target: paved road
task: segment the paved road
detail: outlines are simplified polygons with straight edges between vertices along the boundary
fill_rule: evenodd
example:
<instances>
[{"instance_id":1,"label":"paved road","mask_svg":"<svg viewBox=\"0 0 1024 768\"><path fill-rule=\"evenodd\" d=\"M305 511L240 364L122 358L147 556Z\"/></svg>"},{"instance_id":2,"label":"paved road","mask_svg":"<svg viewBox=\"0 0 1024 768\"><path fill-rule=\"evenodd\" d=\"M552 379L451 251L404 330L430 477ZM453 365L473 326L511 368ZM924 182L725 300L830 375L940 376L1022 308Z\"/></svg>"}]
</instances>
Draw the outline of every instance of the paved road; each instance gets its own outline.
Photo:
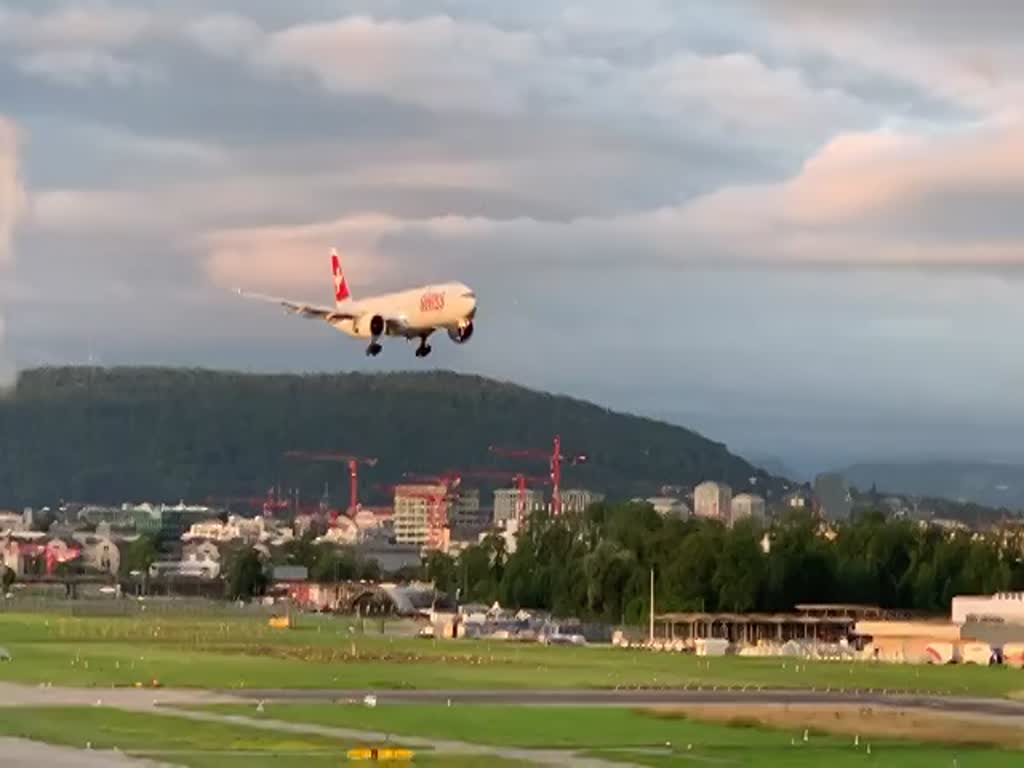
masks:
<instances>
[{"instance_id":1,"label":"paved road","mask_svg":"<svg viewBox=\"0 0 1024 768\"><path fill-rule=\"evenodd\" d=\"M5 768L96 768L161 768L160 764L145 760L131 758L112 752L89 751L53 746L17 739L0 739L0 763Z\"/></svg>"},{"instance_id":2,"label":"paved road","mask_svg":"<svg viewBox=\"0 0 1024 768\"><path fill-rule=\"evenodd\" d=\"M378 690L249 690L231 693L236 697L274 701L331 701L360 700L370 692L377 697L379 704L442 703L523 705L532 706L662 706L704 704L782 705L786 704L884 706L939 711L956 715L995 716L1020 719L1024 725L1024 703L1007 700L882 693L877 691L854 692L734 689L728 690L695 689L685 690L508 690L504 691L426 690L394 691Z\"/></svg>"}]
</instances>

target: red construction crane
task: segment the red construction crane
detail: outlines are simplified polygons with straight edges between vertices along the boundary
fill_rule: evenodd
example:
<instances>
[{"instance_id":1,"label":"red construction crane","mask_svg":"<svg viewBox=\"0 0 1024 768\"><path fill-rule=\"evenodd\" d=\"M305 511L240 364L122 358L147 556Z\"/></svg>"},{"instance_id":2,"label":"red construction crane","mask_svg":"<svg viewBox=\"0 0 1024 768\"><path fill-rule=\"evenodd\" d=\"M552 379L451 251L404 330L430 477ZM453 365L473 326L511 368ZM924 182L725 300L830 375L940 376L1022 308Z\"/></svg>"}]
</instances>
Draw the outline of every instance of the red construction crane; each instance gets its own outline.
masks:
<instances>
[{"instance_id":1,"label":"red construction crane","mask_svg":"<svg viewBox=\"0 0 1024 768\"><path fill-rule=\"evenodd\" d=\"M485 470L469 471L460 473L461 477L467 477L511 481L516 484L518 491L518 500L516 513L517 517L517 522L522 523L526 516L526 501L527 483L538 485L551 484L551 478L540 476L531 476L509 471Z\"/></svg>"},{"instance_id":2,"label":"red construction crane","mask_svg":"<svg viewBox=\"0 0 1024 768\"><path fill-rule=\"evenodd\" d=\"M403 473L403 479L410 480L419 483L428 483L445 486L449 493L454 493L461 486L462 478L462 473L454 471L449 471L444 473L435 475L409 472Z\"/></svg>"},{"instance_id":3,"label":"red construction crane","mask_svg":"<svg viewBox=\"0 0 1024 768\"><path fill-rule=\"evenodd\" d=\"M348 511L350 515L354 515L358 510L359 505L358 496L358 468L360 464L368 466L375 466L378 462L377 458L357 456L346 454L327 452L297 451L291 451L284 453L285 457L317 462L338 462L347 464L348 468L350 487L350 503Z\"/></svg>"},{"instance_id":4,"label":"red construction crane","mask_svg":"<svg viewBox=\"0 0 1024 768\"><path fill-rule=\"evenodd\" d=\"M552 487L552 516L559 516L562 510L561 501L561 472L563 463L574 465L585 463L587 459L586 455L582 454L566 456L562 453L561 438L557 434L553 440L553 449L549 454L546 450L536 449L521 450L501 448L490 446L490 452L507 458L538 460L545 460L549 462Z\"/></svg>"}]
</instances>

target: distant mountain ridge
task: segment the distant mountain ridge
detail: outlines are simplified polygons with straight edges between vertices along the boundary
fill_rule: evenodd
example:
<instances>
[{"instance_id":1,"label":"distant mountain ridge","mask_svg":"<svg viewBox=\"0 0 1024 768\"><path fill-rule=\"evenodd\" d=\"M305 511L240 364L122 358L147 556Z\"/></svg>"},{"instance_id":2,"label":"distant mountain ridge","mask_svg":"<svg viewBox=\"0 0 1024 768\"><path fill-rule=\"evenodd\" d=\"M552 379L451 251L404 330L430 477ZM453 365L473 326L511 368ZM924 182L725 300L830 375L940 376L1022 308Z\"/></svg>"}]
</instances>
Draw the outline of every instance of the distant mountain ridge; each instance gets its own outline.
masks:
<instances>
[{"instance_id":1,"label":"distant mountain ridge","mask_svg":"<svg viewBox=\"0 0 1024 768\"><path fill-rule=\"evenodd\" d=\"M740 490L755 476L759 492L780 493L784 482L730 453L725 446L686 429L645 418L616 413L593 404L480 377L441 372L366 374L258 375L200 369L66 367L22 371L10 396L0 400L0 504L11 506L51 504L56 500L94 502L199 500L208 496L261 494L273 485L300 489L306 501L318 498L327 482L336 505L346 500L347 472L340 464L310 464L282 457L289 450L335 451L379 458L377 466L363 468L360 479L364 500L382 502L386 492L373 487L401 482L404 473L501 467L536 475L547 474L546 462L503 459L488 452L491 445L549 450L554 434L561 434L565 453L586 453L589 462L565 469L563 487L586 487L619 498L654 494L661 485L693 485L706 479L724 480Z\"/></svg>"},{"instance_id":2,"label":"distant mountain ridge","mask_svg":"<svg viewBox=\"0 0 1024 768\"><path fill-rule=\"evenodd\" d=\"M887 462L855 464L842 471L849 482L862 491L870 489L874 484L880 492L885 492L963 500L991 507L1015 510L1024 509L1024 466L989 462L924 461L920 462Z\"/></svg>"}]
</instances>

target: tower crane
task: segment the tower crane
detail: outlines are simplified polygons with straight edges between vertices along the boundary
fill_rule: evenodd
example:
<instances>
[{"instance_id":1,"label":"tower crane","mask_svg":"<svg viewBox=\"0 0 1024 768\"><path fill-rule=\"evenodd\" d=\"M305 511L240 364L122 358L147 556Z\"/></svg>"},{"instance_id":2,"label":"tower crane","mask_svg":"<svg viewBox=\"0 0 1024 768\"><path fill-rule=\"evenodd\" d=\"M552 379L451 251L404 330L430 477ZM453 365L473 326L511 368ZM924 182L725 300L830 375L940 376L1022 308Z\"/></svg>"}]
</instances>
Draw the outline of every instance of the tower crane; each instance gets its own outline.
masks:
<instances>
[{"instance_id":1,"label":"tower crane","mask_svg":"<svg viewBox=\"0 0 1024 768\"><path fill-rule=\"evenodd\" d=\"M314 462L333 462L347 464L350 488L350 503L348 511L349 515L355 515L359 508L358 487L359 464L372 467L378 463L378 459L374 457L365 457L347 454L330 452L300 451L294 450L285 453L284 457ZM331 521L336 521L336 514Z\"/></svg>"},{"instance_id":2,"label":"tower crane","mask_svg":"<svg viewBox=\"0 0 1024 768\"><path fill-rule=\"evenodd\" d=\"M518 523L522 524L526 517L526 494L528 485L542 485L551 483L551 477L533 476L510 471L490 470L475 470L460 473L463 478L473 478L509 481L515 483L518 491L516 518Z\"/></svg>"},{"instance_id":3,"label":"tower crane","mask_svg":"<svg viewBox=\"0 0 1024 768\"><path fill-rule=\"evenodd\" d=\"M490 452L496 455L514 459L535 460L544 460L549 463L552 488L552 516L561 516L562 509L561 500L561 474L563 464L577 465L587 462L586 454L563 455L560 435L556 435L553 439L553 446L551 451L540 449L512 449L490 446Z\"/></svg>"}]
</instances>

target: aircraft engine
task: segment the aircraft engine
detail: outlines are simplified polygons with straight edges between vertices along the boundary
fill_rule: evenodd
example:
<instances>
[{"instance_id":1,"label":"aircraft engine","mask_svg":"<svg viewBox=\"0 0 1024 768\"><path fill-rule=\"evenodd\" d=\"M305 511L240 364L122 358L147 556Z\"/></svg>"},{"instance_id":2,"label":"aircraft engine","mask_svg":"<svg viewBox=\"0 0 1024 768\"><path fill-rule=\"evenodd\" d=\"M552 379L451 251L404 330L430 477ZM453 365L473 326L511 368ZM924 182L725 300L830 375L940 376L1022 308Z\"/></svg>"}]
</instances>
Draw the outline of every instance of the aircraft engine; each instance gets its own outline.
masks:
<instances>
[{"instance_id":1,"label":"aircraft engine","mask_svg":"<svg viewBox=\"0 0 1024 768\"><path fill-rule=\"evenodd\" d=\"M472 336L474 329L473 321L467 321L454 328L448 329L448 335L453 341L459 344L466 343Z\"/></svg>"},{"instance_id":2,"label":"aircraft engine","mask_svg":"<svg viewBox=\"0 0 1024 768\"><path fill-rule=\"evenodd\" d=\"M375 315L370 318L368 327L371 337L378 337L384 333L385 327L385 320L379 315Z\"/></svg>"}]
</instances>

